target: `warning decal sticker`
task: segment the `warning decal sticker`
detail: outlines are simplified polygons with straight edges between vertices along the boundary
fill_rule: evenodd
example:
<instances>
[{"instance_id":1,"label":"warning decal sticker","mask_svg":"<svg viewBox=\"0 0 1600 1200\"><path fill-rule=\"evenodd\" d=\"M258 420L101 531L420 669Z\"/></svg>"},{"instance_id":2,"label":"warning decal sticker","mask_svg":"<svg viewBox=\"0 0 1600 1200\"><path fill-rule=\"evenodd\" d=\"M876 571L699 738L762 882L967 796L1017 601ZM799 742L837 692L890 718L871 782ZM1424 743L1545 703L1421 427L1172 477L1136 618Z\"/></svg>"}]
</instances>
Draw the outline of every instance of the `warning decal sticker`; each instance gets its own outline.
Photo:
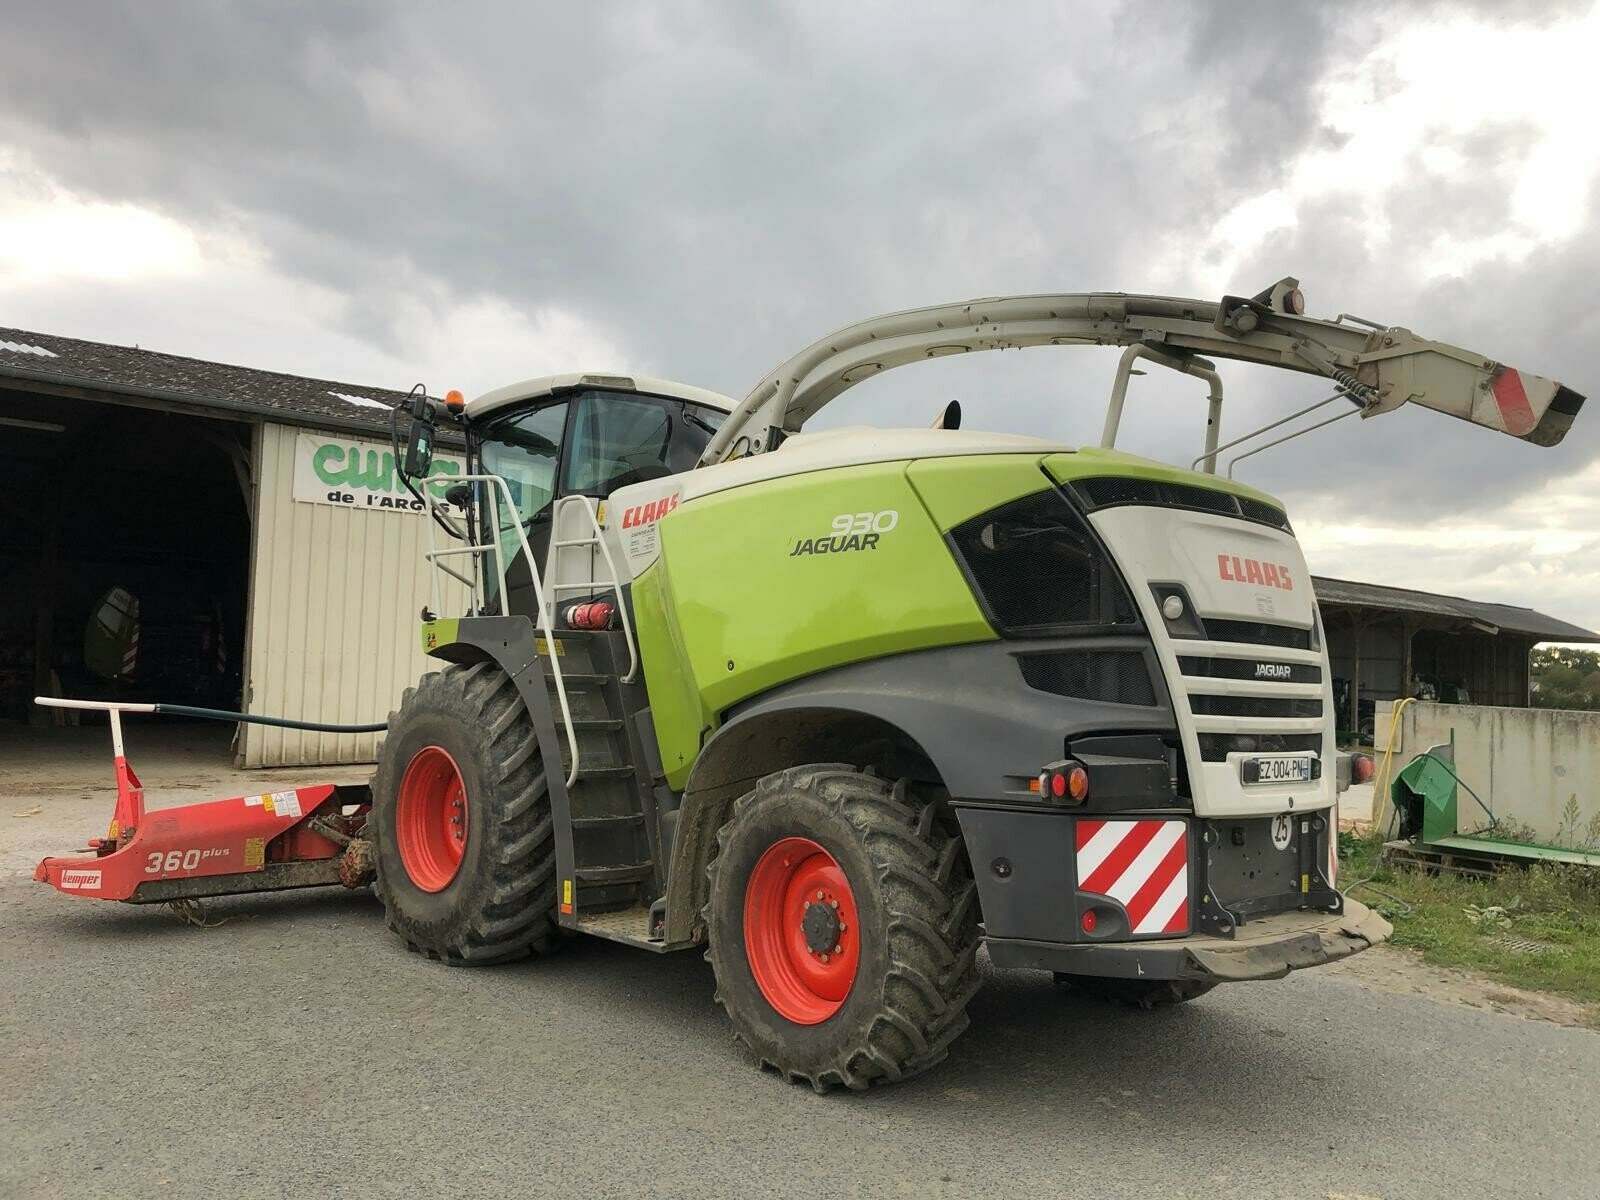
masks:
<instances>
[{"instance_id":1,"label":"warning decal sticker","mask_svg":"<svg viewBox=\"0 0 1600 1200\"><path fill-rule=\"evenodd\" d=\"M275 811L277 815L297 818L303 815L297 791L293 790L285 790L272 793L269 799L271 811Z\"/></svg>"}]
</instances>

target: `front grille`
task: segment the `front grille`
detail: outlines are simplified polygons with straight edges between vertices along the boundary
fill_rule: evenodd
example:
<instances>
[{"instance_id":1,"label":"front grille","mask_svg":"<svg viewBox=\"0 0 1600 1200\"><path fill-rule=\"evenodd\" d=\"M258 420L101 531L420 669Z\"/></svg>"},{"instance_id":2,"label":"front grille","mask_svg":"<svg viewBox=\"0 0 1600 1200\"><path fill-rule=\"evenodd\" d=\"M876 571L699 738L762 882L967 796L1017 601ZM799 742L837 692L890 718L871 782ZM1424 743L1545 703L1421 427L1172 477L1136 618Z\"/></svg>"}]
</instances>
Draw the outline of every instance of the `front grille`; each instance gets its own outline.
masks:
<instances>
[{"instance_id":1,"label":"front grille","mask_svg":"<svg viewBox=\"0 0 1600 1200\"><path fill-rule=\"evenodd\" d=\"M1220 733L1200 733L1198 737L1202 760L1208 762L1225 762L1229 753L1319 753L1323 747L1321 733L1303 734L1275 734L1253 733L1226 734Z\"/></svg>"},{"instance_id":2,"label":"front grille","mask_svg":"<svg viewBox=\"0 0 1600 1200\"><path fill-rule=\"evenodd\" d=\"M1251 659L1220 659L1180 656L1178 660L1180 672L1186 676L1286 683L1320 683L1323 678L1320 666L1299 663L1289 664Z\"/></svg>"},{"instance_id":3,"label":"front grille","mask_svg":"<svg viewBox=\"0 0 1600 1200\"><path fill-rule=\"evenodd\" d=\"M1294 649L1307 650L1311 649L1311 630L1260 622L1241 621L1207 617L1203 619L1207 638L1211 640L1268 645Z\"/></svg>"},{"instance_id":4,"label":"front grille","mask_svg":"<svg viewBox=\"0 0 1600 1200\"><path fill-rule=\"evenodd\" d=\"M1195 715L1267 718L1313 718L1322 716L1322 703L1320 699L1243 696L1191 695L1188 700Z\"/></svg>"},{"instance_id":5,"label":"front grille","mask_svg":"<svg viewBox=\"0 0 1600 1200\"><path fill-rule=\"evenodd\" d=\"M1143 654L1130 650L1087 650L1019 656L1019 662L1025 682L1033 689L1057 695L1129 705L1154 706L1157 702Z\"/></svg>"},{"instance_id":6,"label":"front grille","mask_svg":"<svg viewBox=\"0 0 1600 1200\"><path fill-rule=\"evenodd\" d=\"M1008 503L970 520L950 531L951 542L988 617L1000 632L1035 635L1079 626L1136 624L1135 611L1122 582L1086 521L1058 491L1050 489Z\"/></svg>"},{"instance_id":7,"label":"front grille","mask_svg":"<svg viewBox=\"0 0 1600 1200\"><path fill-rule=\"evenodd\" d=\"M1293 532L1283 510L1258 500L1200 486L1115 476L1079 479L1071 486L1088 510L1127 504L1172 507L1210 512L1268 525L1281 530Z\"/></svg>"}]
</instances>

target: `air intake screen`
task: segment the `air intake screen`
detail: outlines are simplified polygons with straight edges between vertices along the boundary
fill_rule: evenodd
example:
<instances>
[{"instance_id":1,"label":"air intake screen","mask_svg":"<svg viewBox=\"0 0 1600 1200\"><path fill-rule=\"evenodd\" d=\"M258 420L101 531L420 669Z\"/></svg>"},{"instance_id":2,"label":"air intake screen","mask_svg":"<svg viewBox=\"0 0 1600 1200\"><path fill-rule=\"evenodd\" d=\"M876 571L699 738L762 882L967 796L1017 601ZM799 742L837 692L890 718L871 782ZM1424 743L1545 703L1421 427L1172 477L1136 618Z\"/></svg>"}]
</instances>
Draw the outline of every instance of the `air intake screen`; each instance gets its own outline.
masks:
<instances>
[{"instance_id":1,"label":"air intake screen","mask_svg":"<svg viewBox=\"0 0 1600 1200\"><path fill-rule=\"evenodd\" d=\"M1051 489L1009 503L958 526L949 537L995 627L1003 633L1041 633L1073 626L1135 623L1134 609L1120 580L1085 521L1059 493Z\"/></svg>"},{"instance_id":2,"label":"air intake screen","mask_svg":"<svg viewBox=\"0 0 1600 1200\"><path fill-rule=\"evenodd\" d=\"M1072 486L1087 509L1133 504L1138 505L1176 507L1233 516L1292 532L1285 514L1275 507L1260 501L1205 487L1115 476L1078 479Z\"/></svg>"},{"instance_id":3,"label":"air intake screen","mask_svg":"<svg viewBox=\"0 0 1600 1200\"><path fill-rule=\"evenodd\" d=\"M1120 704L1152 706L1157 703L1143 655L1136 651L1107 651L1079 651L1021 656L1019 660L1024 679L1030 688L1053 694Z\"/></svg>"},{"instance_id":4,"label":"air intake screen","mask_svg":"<svg viewBox=\"0 0 1600 1200\"><path fill-rule=\"evenodd\" d=\"M1282 698L1246 696L1190 695L1191 710L1197 715L1270 718L1312 718L1322 716L1322 703L1320 699L1308 698Z\"/></svg>"},{"instance_id":5,"label":"air intake screen","mask_svg":"<svg viewBox=\"0 0 1600 1200\"><path fill-rule=\"evenodd\" d=\"M1204 618L1206 635L1210 640L1267 645L1304 650L1310 650L1311 630L1266 623L1229 620L1217 618Z\"/></svg>"},{"instance_id":6,"label":"air intake screen","mask_svg":"<svg viewBox=\"0 0 1600 1200\"><path fill-rule=\"evenodd\" d=\"M1282 511L1270 505L1245 497L1239 497L1239 503L1242 514L1245 518L1292 532L1288 519Z\"/></svg>"},{"instance_id":7,"label":"air intake screen","mask_svg":"<svg viewBox=\"0 0 1600 1200\"><path fill-rule=\"evenodd\" d=\"M1133 478L1113 476L1080 480L1075 486L1090 507L1097 507L1121 504L1159 505L1163 502L1161 485L1157 482Z\"/></svg>"},{"instance_id":8,"label":"air intake screen","mask_svg":"<svg viewBox=\"0 0 1600 1200\"><path fill-rule=\"evenodd\" d=\"M1239 512L1238 502L1232 495L1208 489L1183 485L1167 484L1165 490L1169 502L1182 507L1218 513L1236 517Z\"/></svg>"},{"instance_id":9,"label":"air intake screen","mask_svg":"<svg viewBox=\"0 0 1600 1200\"><path fill-rule=\"evenodd\" d=\"M1320 683L1322 678L1321 667L1304 664L1290 664L1244 659L1213 659L1180 655L1178 661L1180 671L1187 676L1299 683Z\"/></svg>"},{"instance_id":10,"label":"air intake screen","mask_svg":"<svg viewBox=\"0 0 1600 1200\"><path fill-rule=\"evenodd\" d=\"M1322 748L1322 734L1235 734L1201 733L1198 737L1203 762L1225 762L1229 753L1319 753Z\"/></svg>"}]
</instances>

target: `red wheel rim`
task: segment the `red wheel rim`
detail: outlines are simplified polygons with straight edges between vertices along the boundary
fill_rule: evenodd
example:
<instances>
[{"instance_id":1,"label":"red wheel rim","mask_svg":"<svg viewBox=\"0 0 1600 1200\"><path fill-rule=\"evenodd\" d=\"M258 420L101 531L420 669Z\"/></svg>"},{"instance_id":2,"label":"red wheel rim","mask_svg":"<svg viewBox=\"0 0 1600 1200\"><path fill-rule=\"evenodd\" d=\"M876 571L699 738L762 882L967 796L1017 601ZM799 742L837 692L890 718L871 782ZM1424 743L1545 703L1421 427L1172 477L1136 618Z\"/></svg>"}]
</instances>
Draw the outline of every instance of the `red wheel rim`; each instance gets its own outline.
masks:
<instances>
[{"instance_id":1,"label":"red wheel rim","mask_svg":"<svg viewBox=\"0 0 1600 1200\"><path fill-rule=\"evenodd\" d=\"M396 831L400 856L409 878L420 890L435 893L445 889L458 874L465 848L468 826L468 809L462 776L450 755L440 747L430 746L418 751L406 768L400 784L396 807Z\"/></svg>"},{"instance_id":2,"label":"red wheel rim","mask_svg":"<svg viewBox=\"0 0 1600 1200\"><path fill-rule=\"evenodd\" d=\"M778 1013L795 1024L816 1025L838 1012L852 989L859 962L859 925L853 892L842 868L830 853L809 838L789 837L774 843L757 862L747 885L744 915L745 948L752 974L764 997Z\"/></svg>"}]
</instances>

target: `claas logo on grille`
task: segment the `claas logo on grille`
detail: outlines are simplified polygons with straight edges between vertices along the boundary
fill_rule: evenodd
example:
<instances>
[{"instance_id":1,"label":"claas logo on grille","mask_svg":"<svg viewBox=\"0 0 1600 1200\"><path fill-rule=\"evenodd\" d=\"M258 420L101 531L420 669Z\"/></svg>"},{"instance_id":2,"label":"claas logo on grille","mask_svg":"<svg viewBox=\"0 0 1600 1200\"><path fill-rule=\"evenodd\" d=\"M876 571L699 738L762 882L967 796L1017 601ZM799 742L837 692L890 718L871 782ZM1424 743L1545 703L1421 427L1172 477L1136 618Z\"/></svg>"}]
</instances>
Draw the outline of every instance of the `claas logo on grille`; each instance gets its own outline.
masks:
<instances>
[{"instance_id":1,"label":"claas logo on grille","mask_svg":"<svg viewBox=\"0 0 1600 1200\"><path fill-rule=\"evenodd\" d=\"M1265 586L1291 592L1294 587L1292 574L1286 566L1235 555L1219 554L1218 559L1220 578L1226 581Z\"/></svg>"}]
</instances>

